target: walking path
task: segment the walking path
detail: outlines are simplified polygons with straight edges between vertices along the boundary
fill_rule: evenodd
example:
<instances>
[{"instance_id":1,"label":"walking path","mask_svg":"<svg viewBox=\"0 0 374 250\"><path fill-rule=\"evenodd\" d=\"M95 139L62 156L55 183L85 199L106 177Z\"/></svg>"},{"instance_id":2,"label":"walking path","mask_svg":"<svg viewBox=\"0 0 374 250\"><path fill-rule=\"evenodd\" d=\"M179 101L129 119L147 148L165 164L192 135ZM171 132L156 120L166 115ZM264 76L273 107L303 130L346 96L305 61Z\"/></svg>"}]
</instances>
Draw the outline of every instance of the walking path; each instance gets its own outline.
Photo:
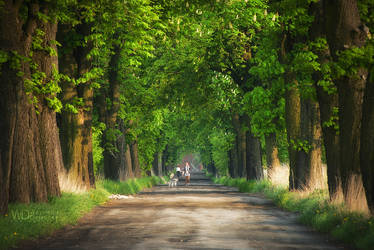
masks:
<instances>
[{"instance_id":1,"label":"walking path","mask_svg":"<svg viewBox=\"0 0 374 250\"><path fill-rule=\"evenodd\" d=\"M105 205L96 208L81 219L79 225L63 229L46 239L42 239L35 243L23 246L24 249L331 249L345 249L327 241L326 237L314 232L298 223L296 214L279 210L270 201L259 196L240 193L234 188L213 184L201 173L193 172L191 176L191 186L184 186L184 182L179 182L179 186L175 188L170 188L166 185L160 185L137 195L132 198L120 200L112 200Z\"/></svg>"}]
</instances>

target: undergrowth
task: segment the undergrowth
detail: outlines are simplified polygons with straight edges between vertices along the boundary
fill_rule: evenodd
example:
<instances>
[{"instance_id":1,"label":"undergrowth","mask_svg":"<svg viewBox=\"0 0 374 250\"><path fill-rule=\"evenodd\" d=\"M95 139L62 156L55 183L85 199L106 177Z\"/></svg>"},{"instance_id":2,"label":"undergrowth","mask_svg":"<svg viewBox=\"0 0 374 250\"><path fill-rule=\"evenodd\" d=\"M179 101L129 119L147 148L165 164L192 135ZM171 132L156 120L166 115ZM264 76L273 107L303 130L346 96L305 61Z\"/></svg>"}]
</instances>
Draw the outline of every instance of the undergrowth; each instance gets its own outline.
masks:
<instances>
[{"instance_id":1,"label":"undergrowth","mask_svg":"<svg viewBox=\"0 0 374 250\"><path fill-rule=\"evenodd\" d=\"M145 188L148 188L161 182L161 178L157 177L147 177L138 179L132 179L125 182L119 182L107 180L101 180L96 183L96 189L92 189L87 192L78 194L74 193L62 193L61 197L55 197L50 199L48 203L14 204L10 204L8 214L4 217L0 218L0 249L5 249L16 246L21 240L35 238L41 235L49 234L58 229L69 224L76 224L79 218L96 206L106 202L110 194L124 194L122 195L134 194Z\"/></svg>"},{"instance_id":2,"label":"undergrowth","mask_svg":"<svg viewBox=\"0 0 374 250\"><path fill-rule=\"evenodd\" d=\"M328 193L324 190L317 190L311 193L295 192L290 192L287 188L274 186L270 182L265 180L261 181L247 181L242 178L236 178L222 177L220 178L213 178L213 182L225 185L238 187L240 192L257 193L261 192L267 197L274 201L276 205L289 211L298 212L300 215L299 220L303 223L310 226L319 232L328 233L336 239L360 249L373 249L374 243L374 218L360 213L348 211L343 205L336 205L329 202Z\"/></svg>"}]
</instances>

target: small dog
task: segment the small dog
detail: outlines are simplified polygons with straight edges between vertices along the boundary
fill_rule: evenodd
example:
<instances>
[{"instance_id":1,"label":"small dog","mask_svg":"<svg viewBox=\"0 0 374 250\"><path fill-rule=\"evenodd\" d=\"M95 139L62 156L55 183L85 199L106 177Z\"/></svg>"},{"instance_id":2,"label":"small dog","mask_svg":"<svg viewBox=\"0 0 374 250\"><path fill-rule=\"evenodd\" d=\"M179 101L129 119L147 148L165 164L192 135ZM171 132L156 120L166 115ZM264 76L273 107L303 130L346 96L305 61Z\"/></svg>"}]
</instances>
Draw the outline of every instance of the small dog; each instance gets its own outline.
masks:
<instances>
[{"instance_id":1,"label":"small dog","mask_svg":"<svg viewBox=\"0 0 374 250\"><path fill-rule=\"evenodd\" d=\"M170 187L176 187L179 179L178 178L176 175L175 176L173 172L170 176L170 179L168 183L170 189Z\"/></svg>"}]
</instances>

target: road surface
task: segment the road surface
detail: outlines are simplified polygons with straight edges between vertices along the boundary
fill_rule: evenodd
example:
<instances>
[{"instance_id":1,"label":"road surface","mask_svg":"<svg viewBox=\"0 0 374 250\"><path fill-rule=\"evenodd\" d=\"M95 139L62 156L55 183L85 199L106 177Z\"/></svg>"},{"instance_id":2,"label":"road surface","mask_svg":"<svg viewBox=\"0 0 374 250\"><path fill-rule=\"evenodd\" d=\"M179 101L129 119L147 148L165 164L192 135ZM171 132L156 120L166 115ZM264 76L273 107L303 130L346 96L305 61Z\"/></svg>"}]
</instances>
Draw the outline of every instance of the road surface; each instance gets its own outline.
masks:
<instances>
[{"instance_id":1,"label":"road surface","mask_svg":"<svg viewBox=\"0 0 374 250\"><path fill-rule=\"evenodd\" d=\"M25 244L20 248L25 249L273 249L344 249L343 247L328 241L327 237L317 233L298 223L296 214L283 211L275 207L272 202L257 195L239 193L237 189L214 184L201 174L196 172L191 174L191 186L186 186L180 182L177 188L170 188L166 185L160 185L127 199L113 200L102 206L96 208L81 219L79 224L75 226L70 226L58 231L54 235Z\"/></svg>"}]
</instances>

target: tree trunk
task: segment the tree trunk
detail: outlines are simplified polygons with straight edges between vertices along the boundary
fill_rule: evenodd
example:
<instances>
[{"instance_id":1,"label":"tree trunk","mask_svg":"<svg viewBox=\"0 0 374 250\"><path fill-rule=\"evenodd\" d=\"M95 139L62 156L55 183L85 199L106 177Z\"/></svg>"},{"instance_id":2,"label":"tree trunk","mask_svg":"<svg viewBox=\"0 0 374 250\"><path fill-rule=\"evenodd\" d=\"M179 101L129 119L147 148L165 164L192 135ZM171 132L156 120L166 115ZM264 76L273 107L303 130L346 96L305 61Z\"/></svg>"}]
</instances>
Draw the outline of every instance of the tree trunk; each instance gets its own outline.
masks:
<instances>
[{"instance_id":1,"label":"tree trunk","mask_svg":"<svg viewBox=\"0 0 374 250\"><path fill-rule=\"evenodd\" d=\"M324 187L323 178L322 163L321 159L322 151L321 147L322 143L319 109L317 102L310 99L303 99L301 103L301 137L302 141L306 142L308 148L302 149L300 151L297 155L297 162L298 160L296 175L295 189L307 189L311 190L316 189L320 189Z\"/></svg>"},{"instance_id":2,"label":"tree trunk","mask_svg":"<svg viewBox=\"0 0 374 250\"><path fill-rule=\"evenodd\" d=\"M169 166L167 164L169 156L168 147L168 145L166 145L164 151L163 150L162 161L162 173L167 173L167 172L169 168ZM171 167L170 170L173 170Z\"/></svg>"},{"instance_id":3,"label":"tree trunk","mask_svg":"<svg viewBox=\"0 0 374 250\"><path fill-rule=\"evenodd\" d=\"M163 156L162 152L158 152L157 157L158 158L157 162L157 166L158 176L162 176L162 164L163 166L162 161L162 156Z\"/></svg>"},{"instance_id":4,"label":"tree trunk","mask_svg":"<svg viewBox=\"0 0 374 250\"><path fill-rule=\"evenodd\" d=\"M332 117L335 116L334 111L338 106L338 98L337 93L332 94L328 94L321 86L316 86L317 94L320 107L321 123L323 135L323 140L325 148L326 156L327 169L328 187L331 200L332 199L338 199L342 196L342 192L340 172L340 159L339 150L340 152L339 143L339 137L337 129L334 128L334 126L326 126L327 122L331 121ZM339 121L334 121L337 123Z\"/></svg>"},{"instance_id":5,"label":"tree trunk","mask_svg":"<svg viewBox=\"0 0 374 250\"><path fill-rule=\"evenodd\" d=\"M245 177L246 175L246 132L243 128L246 126L245 121L247 120L249 120L244 117L240 117L239 122L240 120L240 124L237 137L238 139L238 176L241 177Z\"/></svg>"},{"instance_id":6,"label":"tree trunk","mask_svg":"<svg viewBox=\"0 0 374 250\"><path fill-rule=\"evenodd\" d=\"M229 151L229 171L230 177L235 178L237 177L237 167L238 163L237 152L237 145L235 142L232 147Z\"/></svg>"},{"instance_id":7,"label":"tree trunk","mask_svg":"<svg viewBox=\"0 0 374 250\"><path fill-rule=\"evenodd\" d=\"M152 171L155 176L159 176L158 169L158 154L156 151L153 157L152 168L153 171Z\"/></svg>"},{"instance_id":8,"label":"tree trunk","mask_svg":"<svg viewBox=\"0 0 374 250\"><path fill-rule=\"evenodd\" d=\"M137 140L136 140L132 142L130 148L131 153L132 165L133 169L134 177L139 178L141 177L141 170L139 160L139 155L138 144Z\"/></svg>"},{"instance_id":9,"label":"tree trunk","mask_svg":"<svg viewBox=\"0 0 374 250\"><path fill-rule=\"evenodd\" d=\"M82 98L84 103L84 107L76 107L78 111L75 114L70 111L63 111L61 115L60 136L65 169L61 171L60 175L66 178L60 178L60 181L67 182L68 186L72 186L85 189L95 186L95 180L93 170L92 139L92 126L93 90L87 82L83 85L77 86L72 82L65 82L62 86L62 99L64 103L71 103L77 98ZM91 65L91 61L86 58L92 47L92 43L89 43L84 47L79 46L73 49L74 53L69 53L60 52L60 72L64 73L72 78L77 77L83 77L86 73L90 71ZM63 40L69 37L68 33L71 32L71 27L60 25L59 34L59 40L65 49L68 45L69 41ZM75 28L76 32L83 37L87 37L90 33L90 26L85 23L79 25Z\"/></svg>"},{"instance_id":10,"label":"tree trunk","mask_svg":"<svg viewBox=\"0 0 374 250\"><path fill-rule=\"evenodd\" d=\"M255 137L249 128L246 133L246 155L247 159L246 160L246 164L247 180L258 180L263 179L264 175L263 172L262 161L261 144L259 138Z\"/></svg>"},{"instance_id":11,"label":"tree trunk","mask_svg":"<svg viewBox=\"0 0 374 250\"><path fill-rule=\"evenodd\" d=\"M112 104L109 108L107 103L106 105L105 120L106 125L106 129L104 133L104 167L104 171L105 177L114 180L119 180L119 171L124 168L121 164L125 164L125 160L121 157L125 156L120 154L127 151L123 151L125 146L123 135L124 130L120 129L116 126L118 113L120 106L120 84L118 79L118 67L120 55L121 50L119 46L116 46L113 51L114 53L111 58L109 65L110 66L109 77L109 87L107 96L112 100ZM116 145L118 145L122 148L117 148Z\"/></svg>"},{"instance_id":12,"label":"tree trunk","mask_svg":"<svg viewBox=\"0 0 374 250\"><path fill-rule=\"evenodd\" d=\"M29 56L33 34L36 27L45 33L43 44L51 46L51 41L55 39L57 24L40 22L36 16L40 9L43 14L48 14L49 8L47 2L41 6L37 3L27 3L29 10L25 23L19 15L20 6L14 4L10 1L6 1L1 14L0 23L0 49L9 55L9 60L2 64L2 71L0 75L1 90L0 95L0 112L3 116L0 120L0 128L3 134L0 144L0 194L0 214L6 213L9 201L28 203L32 201L38 202L47 201L49 196L57 196L61 194L58 182L57 170L62 167L62 160L55 115L54 111L50 110L45 102L44 96L38 96L38 114L37 116L35 107L30 101L33 97L32 93L26 93L24 80L30 78L32 71L29 62L20 60L20 68L11 67L12 62L15 58L14 52L21 56ZM57 58L44 51L35 51L32 60L38 64L37 70L46 73L45 83L52 79L52 69L54 62L57 67ZM22 30L24 23L25 31ZM52 92L49 97L53 96Z\"/></svg>"},{"instance_id":13,"label":"tree trunk","mask_svg":"<svg viewBox=\"0 0 374 250\"><path fill-rule=\"evenodd\" d=\"M315 72L313 75L314 84L320 109L320 114L321 126L323 134L323 141L325 149L327 168L327 176L330 199L337 200L342 200L342 192L340 172L339 167L340 167L339 142L338 130L337 129L338 121L334 117L338 115L335 111L338 107L338 95L334 90L330 89L328 93L318 82L324 78L321 72ZM320 38L325 38L325 22L323 10L323 1L318 2L313 4L311 9L315 17L313 24L310 30L310 36L313 41ZM329 63L332 59L331 58L329 47L314 52L319 56L318 61L321 65ZM335 88L335 86L331 86L330 88Z\"/></svg>"},{"instance_id":14,"label":"tree trunk","mask_svg":"<svg viewBox=\"0 0 374 250\"><path fill-rule=\"evenodd\" d=\"M271 133L265 136L266 155L267 169L268 178L271 180L273 173L281 164L278 156L278 149L276 139L276 135L275 133Z\"/></svg>"},{"instance_id":15,"label":"tree trunk","mask_svg":"<svg viewBox=\"0 0 374 250\"><path fill-rule=\"evenodd\" d=\"M357 200L351 196L356 194L362 192L362 180L360 166L360 148L361 130L362 110L363 96L368 72L367 69L359 68L356 75L351 76L347 75L335 80L338 91L339 111L339 135L340 157L340 170L342 181L343 192L346 204L350 207L355 207ZM354 47L361 47L365 44L367 35L365 27L361 22L356 0L341 0L337 1L324 1L324 15L326 22L327 39L333 57L336 62L339 56L338 52ZM364 197L358 198L359 202L363 204Z\"/></svg>"},{"instance_id":16,"label":"tree trunk","mask_svg":"<svg viewBox=\"0 0 374 250\"><path fill-rule=\"evenodd\" d=\"M374 84L373 77L372 73L368 78L369 80L367 84L364 98L363 109L361 137L361 150L360 154L362 175L368 204L370 209L373 214L374 212L374 154L374 96Z\"/></svg>"},{"instance_id":17,"label":"tree trunk","mask_svg":"<svg viewBox=\"0 0 374 250\"><path fill-rule=\"evenodd\" d=\"M124 147L125 152L124 153L124 162L121 166L123 170L123 175L120 176L120 180L126 180L134 177L132 165L132 161L131 157L130 146L124 141L125 144L123 145Z\"/></svg>"},{"instance_id":18,"label":"tree trunk","mask_svg":"<svg viewBox=\"0 0 374 250\"><path fill-rule=\"evenodd\" d=\"M232 117L232 123L234 130L235 135L235 139L233 147L231 150L230 155L231 155L230 159L232 160L231 164L232 168L233 178L240 177L240 173L242 172L242 168L241 170L243 159L242 161L241 156L239 152L239 148L240 126L239 115L235 112Z\"/></svg>"},{"instance_id":19,"label":"tree trunk","mask_svg":"<svg viewBox=\"0 0 374 250\"><path fill-rule=\"evenodd\" d=\"M292 190L297 189L297 171L298 167L297 156L300 152L297 151L294 147L295 143L299 142L300 132L300 110L301 108L299 91L298 90L297 83L295 80L291 80L291 78L286 77L286 80L290 79L290 83L294 83L286 90L285 99L286 103L285 108L285 116L287 132L289 159L290 172L289 181L289 189Z\"/></svg>"}]
</instances>

